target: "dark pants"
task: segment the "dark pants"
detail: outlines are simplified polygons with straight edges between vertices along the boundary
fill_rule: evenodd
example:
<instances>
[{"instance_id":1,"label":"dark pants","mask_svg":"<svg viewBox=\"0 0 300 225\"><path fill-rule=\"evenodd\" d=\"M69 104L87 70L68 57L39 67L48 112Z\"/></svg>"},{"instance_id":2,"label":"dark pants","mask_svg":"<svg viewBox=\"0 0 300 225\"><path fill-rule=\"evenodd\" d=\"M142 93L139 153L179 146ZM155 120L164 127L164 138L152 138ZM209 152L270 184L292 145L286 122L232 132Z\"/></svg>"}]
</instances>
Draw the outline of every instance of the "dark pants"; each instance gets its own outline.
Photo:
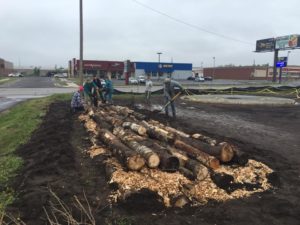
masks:
<instances>
[{"instance_id":1,"label":"dark pants","mask_svg":"<svg viewBox=\"0 0 300 225\"><path fill-rule=\"evenodd\" d=\"M74 107L72 108L72 112L77 112L84 111L84 107L82 106L78 107Z\"/></svg>"},{"instance_id":2,"label":"dark pants","mask_svg":"<svg viewBox=\"0 0 300 225\"><path fill-rule=\"evenodd\" d=\"M173 117L176 117L176 112L174 100L173 102L172 100L170 104L169 102L171 99L166 96L165 97L165 104L169 104L165 107L165 112L168 117L169 115L169 107L171 107Z\"/></svg>"}]
</instances>

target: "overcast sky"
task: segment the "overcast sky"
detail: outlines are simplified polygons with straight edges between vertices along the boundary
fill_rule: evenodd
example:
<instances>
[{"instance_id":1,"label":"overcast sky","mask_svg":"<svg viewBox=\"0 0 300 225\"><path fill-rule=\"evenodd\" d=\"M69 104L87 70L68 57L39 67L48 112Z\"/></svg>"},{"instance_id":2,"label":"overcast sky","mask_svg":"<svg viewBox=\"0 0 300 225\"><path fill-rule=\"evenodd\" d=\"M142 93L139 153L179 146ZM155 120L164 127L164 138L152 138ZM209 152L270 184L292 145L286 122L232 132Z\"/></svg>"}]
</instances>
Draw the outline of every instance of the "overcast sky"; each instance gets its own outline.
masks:
<instances>
[{"instance_id":1,"label":"overcast sky","mask_svg":"<svg viewBox=\"0 0 300 225\"><path fill-rule=\"evenodd\" d=\"M204 67L212 66L214 56L216 65L234 64L239 65L252 65L255 59L256 64L273 63L273 53L254 53L256 40L292 34L300 34L300 0L253 0L249 1L235 0L83 0L84 26L84 59L99 60L118 60L123 61L127 59L134 61L158 61L157 52L162 52L161 61L166 62L178 62L193 63L193 66L200 66L202 61ZM51 0L47 1L33 0L0 0L0 58L13 62L16 68L20 67L40 66L44 68L52 68L56 65L66 67L68 62L72 58L79 58L79 0ZM290 54L290 64L300 65L300 50L293 50ZM279 56L286 56L288 51L280 51Z\"/></svg>"}]
</instances>

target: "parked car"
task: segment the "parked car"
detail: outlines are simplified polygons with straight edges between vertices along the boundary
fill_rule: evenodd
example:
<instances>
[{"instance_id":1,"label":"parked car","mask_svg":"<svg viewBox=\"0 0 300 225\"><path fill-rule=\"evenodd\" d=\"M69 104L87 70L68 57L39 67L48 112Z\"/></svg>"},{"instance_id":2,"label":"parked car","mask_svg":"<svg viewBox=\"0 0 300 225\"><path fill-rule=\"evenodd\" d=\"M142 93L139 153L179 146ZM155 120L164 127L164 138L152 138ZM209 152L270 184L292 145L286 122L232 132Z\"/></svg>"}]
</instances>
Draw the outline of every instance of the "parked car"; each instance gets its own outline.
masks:
<instances>
[{"instance_id":1,"label":"parked car","mask_svg":"<svg viewBox=\"0 0 300 225\"><path fill-rule=\"evenodd\" d=\"M10 77L23 77L24 75L20 73L11 73L7 76Z\"/></svg>"},{"instance_id":2,"label":"parked car","mask_svg":"<svg viewBox=\"0 0 300 225\"><path fill-rule=\"evenodd\" d=\"M205 81L204 77L196 77L194 81L197 82L204 82Z\"/></svg>"},{"instance_id":3,"label":"parked car","mask_svg":"<svg viewBox=\"0 0 300 225\"><path fill-rule=\"evenodd\" d=\"M143 76L138 76L138 80L137 78L139 84L145 84L146 82L145 77Z\"/></svg>"},{"instance_id":4,"label":"parked car","mask_svg":"<svg viewBox=\"0 0 300 225\"><path fill-rule=\"evenodd\" d=\"M65 73L57 73L59 74L55 74L54 77L57 78L67 78L67 74Z\"/></svg>"},{"instance_id":5,"label":"parked car","mask_svg":"<svg viewBox=\"0 0 300 225\"><path fill-rule=\"evenodd\" d=\"M129 80L129 84L138 84L138 80L136 78L132 77L130 77Z\"/></svg>"},{"instance_id":6,"label":"parked car","mask_svg":"<svg viewBox=\"0 0 300 225\"><path fill-rule=\"evenodd\" d=\"M203 78L207 81L212 81L214 79L210 76L207 76Z\"/></svg>"},{"instance_id":7,"label":"parked car","mask_svg":"<svg viewBox=\"0 0 300 225\"><path fill-rule=\"evenodd\" d=\"M186 79L188 80L195 80L195 77L191 76Z\"/></svg>"}]
</instances>

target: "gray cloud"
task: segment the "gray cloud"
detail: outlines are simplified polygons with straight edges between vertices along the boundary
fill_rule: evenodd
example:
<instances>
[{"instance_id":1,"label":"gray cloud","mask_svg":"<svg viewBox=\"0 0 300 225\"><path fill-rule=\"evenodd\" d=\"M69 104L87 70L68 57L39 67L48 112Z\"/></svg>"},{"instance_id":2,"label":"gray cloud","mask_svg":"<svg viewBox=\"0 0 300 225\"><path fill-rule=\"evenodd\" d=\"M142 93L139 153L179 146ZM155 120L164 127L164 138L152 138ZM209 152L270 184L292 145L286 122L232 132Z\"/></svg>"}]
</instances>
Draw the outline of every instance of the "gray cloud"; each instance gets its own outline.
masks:
<instances>
[{"instance_id":1,"label":"gray cloud","mask_svg":"<svg viewBox=\"0 0 300 225\"><path fill-rule=\"evenodd\" d=\"M157 61L157 51L163 52L161 59L167 62L190 62L197 66L203 62L205 66L211 66L215 56L217 65L229 64L244 65L252 64L254 60L258 64L268 63L272 64L272 53L254 53L256 40L276 36L300 33L299 15L298 11L300 4L299 0L264 0L241 1L237 0L213 0L209 1L199 0L138 0L141 2L172 17L165 16L145 8L131 0L112 0L108 1L86 0L84 4L84 59L114 60ZM17 67L20 60L22 66L33 66L52 67L56 65L67 66L67 61L74 57L79 58L79 0L54 0L50 1L22 0L11 0L1 2L0 17L2 22L0 40L0 57L13 62ZM290 55L290 64L299 64L300 57L299 50L294 50ZM250 43L250 45L221 37L223 35ZM173 20L172 18L177 19L200 28L196 29ZM200 30L203 29L222 35L217 36ZM286 56L287 51L279 53Z\"/></svg>"}]
</instances>

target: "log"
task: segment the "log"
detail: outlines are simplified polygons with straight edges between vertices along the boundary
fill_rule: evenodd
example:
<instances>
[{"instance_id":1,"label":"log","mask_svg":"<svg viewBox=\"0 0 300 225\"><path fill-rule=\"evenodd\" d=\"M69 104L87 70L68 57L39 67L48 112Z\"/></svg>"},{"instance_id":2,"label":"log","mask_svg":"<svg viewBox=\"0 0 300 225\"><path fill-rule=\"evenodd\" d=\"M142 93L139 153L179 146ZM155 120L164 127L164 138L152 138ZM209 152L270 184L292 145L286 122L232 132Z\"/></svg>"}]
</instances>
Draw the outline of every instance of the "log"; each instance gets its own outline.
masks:
<instances>
[{"instance_id":1,"label":"log","mask_svg":"<svg viewBox=\"0 0 300 225\"><path fill-rule=\"evenodd\" d=\"M167 131L172 133L178 136L188 138L190 137L190 135L183 132L174 128L167 126L162 124L157 121L153 120L150 120L148 123L154 126L157 126L161 128L166 130Z\"/></svg>"},{"instance_id":2,"label":"log","mask_svg":"<svg viewBox=\"0 0 300 225\"><path fill-rule=\"evenodd\" d=\"M167 150L171 155L172 155L178 158L179 160L179 165L180 167L184 167L186 163L189 159L187 155L183 152L177 149L173 148L169 146L168 145Z\"/></svg>"},{"instance_id":3,"label":"log","mask_svg":"<svg viewBox=\"0 0 300 225\"><path fill-rule=\"evenodd\" d=\"M214 139L199 133L195 133L197 134L193 134L192 137L195 139L197 139L207 143L212 146L215 146L217 143L218 142Z\"/></svg>"},{"instance_id":4,"label":"log","mask_svg":"<svg viewBox=\"0 0 300 225\"><path fill-rule=\"evenodd\" d=\"M175 140L174 145L175 147L180 149L186 152L190 155L195 158L200 162L206 166L210 168L215 169L219 168L220 162L219 164L219 160L212 156L208 155L208 154L197 149L192 146L185 143L179 140Z\"/></svg>"},{"instance_id":5,"label":"log","mask_svg":"<svg viewBox=\"0 0 300 225\"><path fill-rule=\"evenodd\" d=\"M152 125L148 123L144 120L141 123L142 126L146 128L148 136L155 139L166 142L173 142L174 139L174 135L169 132L162 129L158 127Z\"/></svg>"},{"instance_id":6,"label":"log","mask_svg":"<svg viewBox=\"0 0 300 225\"><path fill-rule=\"evenodd\" d=\"M209 172L207 168L208 167L206 167L200 163L194 160L190 159L186 162L186 163L185 167L191 171L192 171L195 178L200 181L204 180L207 176L208 176Z\"/></svg>"},{"instance_id":7,"label":"log","mask_svg":"<svg viewBox=\"0 0 300 225\"><path fill-rule=\"evenodd\" d=\"M180 162L178 158L168 153L167 149L155 142L153 142L152 149L159 155L160 159L160 161L159 168L164 171L169 171L169 172L173 171L177 171L179 168Z\"/></svg>"},{"instance_id":8,"label":"log","mask_svg":"<svg viewBox=\"0 0 300 225\"><path fill-rule=\"evenodd\" d=\"M145 160L138 153L133 151L130 149L125 145L114 135L109 131L106 129L98 129L98 133L99 137L109 148L112 152L113 155L130 170L137 171L143 168L145 164Z\"/></svg>"},{"instance_id":9,"label":"log","mask_svg":"<svg viewBox=\"0 0 300 225\"><path fill-rule=\"evenodd\" d=\"M121 127L116 127L114 130L114 134L119 138L121 139L123 143L124 143L133 150L141 155L146 160L146 164L147 164L149 168L155 168L159 166L160 160L159 156L149 148L132 139L125 130Z\"/></svg>"},{"instance_id":10,"label":"log","mask_svg":"<svg viewBox=\"0 0 300 225\"><path fill-rule=\"evenodd\" d=\"M178 169L180 173L184 175L186 177L191 180L195 180L196 178L193 172L190 170L184 167L179 167L179 169Z\"/></svg>"},{"instance_id":11,"label":"log","mask_svg":"<svg viewBox=\"0 0 300 225\"><path fill-rule=\"evenodd\" d=\"M188 157L185 153L180 151L180 150L170 147L168 147L168 151L172 154L177 156L181 162L179 170L183 175L192 180L196 179L197 178L198 180L202 180L206 178L208 174L208 172L207 168L198 162L192 159L188 158Z\"/></svg>"},{"instance_id":12,"label":"log","mask_svg":"<svg viewBox=\"0 0 300 225\"><path fill-rule=\"evenodd\" d=\"M249 155L241 151L237 146L233 146L234 158L233 156L232 162L237 164L243 166L247 164L249 159ZM220 144L222 144L221 142Z\"/></svg>"},{"instance_id":13,"label":"log","mask_svg":"<svg viewBox=\"0 0 300 225\"><path fill-rule=\"evenodd\" d=\"M145 136L147 132L146 128L142 126L132 122L125 122L121 125L125 128L129 128L138 134L142 136Z\"/></svg>"},{"instance_id":14,"label":"log","mask_svg":"<svg viewBox=\"0 0 300 225\"><path fill-rule=\"evenodd\" d=\"M110 108L112 110L116 112L120 113L124 116L126 117L133 113L134 111L126 107L119 106L115 106L111 105Z\"/></svg>"},{"instance_id":15,"label":"log","mask_svg":"<svg viewBox=\"0 0 300 225\"><path fill-rule=\"evenodd\" d=\"M220 145L216 146L212 146L199 140L191 139L190 138L178 137L178 139L186 143L188 143L195 148L200 150L201 151L213 156L220 160L222 162L230 162L232 159L234 155L233 147L231 144L224 142Z\"/></svg>"}]
</instances>

